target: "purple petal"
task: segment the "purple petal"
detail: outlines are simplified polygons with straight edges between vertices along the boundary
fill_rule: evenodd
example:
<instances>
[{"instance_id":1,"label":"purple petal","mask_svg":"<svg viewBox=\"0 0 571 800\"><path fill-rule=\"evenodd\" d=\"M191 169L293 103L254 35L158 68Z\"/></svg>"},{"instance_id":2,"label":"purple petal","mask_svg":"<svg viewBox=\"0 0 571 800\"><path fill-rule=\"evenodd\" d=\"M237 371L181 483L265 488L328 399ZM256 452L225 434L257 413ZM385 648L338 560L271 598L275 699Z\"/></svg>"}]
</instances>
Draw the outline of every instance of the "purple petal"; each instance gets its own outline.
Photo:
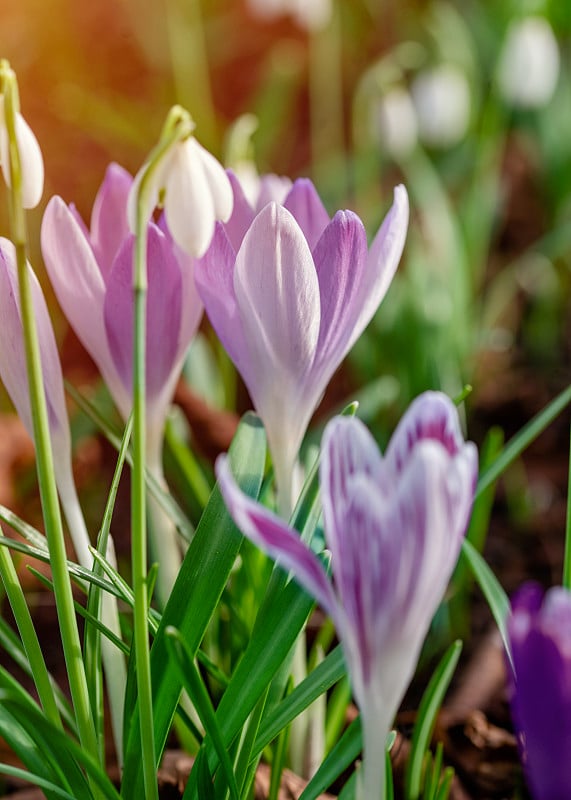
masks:
<instances>
[{"instance_id":1,"label":"purple petal","mask_svg":"<svg viewBox=\"0 0 571 800\"><path fill-rule=\"evenodd\" d=\"M170 381L177 358L181 321L182 283L179 265L165 236L155 225L151 224L148 230L147 255L147 270L148 290L147 294L146 379L149 406L161 394L165 384ZM104 317L109 346L116 368L126 389L130 392L132 383L133 301L133 262L134 236L125 241L118 254L110 274L104 306Z\"/></svg>"},{"instance_id":2,"label":"purple petal","mask_svg":"<svg viewBox=\"0 0 571 800\"><path fill-rule=\"evenodd\" d=\"M330 218L312 182L308 179L298 179L294 183L283 204L286 209L291 212L298 223L312 251L315 247L325 229L330 222Z\"/></svg>"},{"instance_id":3,"label":"purple petal","mask_svg":"<svg viewBox=\"0 0 571 800\"><path fill-rule=\"evenodd\" d=\"M234 290L234 271L236 255L221 224L217 224L212 243L206 254L195 263L195 280L198 292L204 305L208 317L221 342L244 379L248 381L250 360Z\"/></svg>"},{"instance_id":4,"label":"purple petal","mask_svg":"<svg viewBox=\"0 0 571 800\"><path fill-rule=\"evenodd\" d=\"M362 301L360 289L363 279L367 255L366 233L360 220L354 213L340 211L326 228L313 252L318 277L321 302L321 325L316 357L316 367L323 371L323 380L327 382L346 354L350 341L354 339L354 327L360 322Z\"/></svg>"},{"instance_id":5,"label":"purple petal","mask_svg":"<svg viewBox=\"0 0 571 800\"><path fill-rule=\"evenodd\" d=\"M387 448L386 457L391 469L398 473L403 470L415 447L420 440L431 439L439 442L451 456L457 455L465 445L459 422L457 410L452 402L444 393L427 391L415 399L400 422Z\"/></svg>"},{"instance_id":6,"label":"purple petal","mask_svg":"<svg viewBox=\"0 0 571 800\"><path fill-rule=\"evenodd\" d=\"M270 203L257 216L245 237L236 259L234 282L236 300L240 313L248 356L247 369L241 370L255 407L265 425L279 487L285 487L290 480L295 458L316 401L308 403L305 396L312 393L310 373L319 333L320 312L319 289L314 263L305 238L291 214L282 207Z\"/></svg>"},{"instance_id":7,"label":"purple petal","mask_svg":"<svg viewBox=\"0 0 571 800\"><path fill-rule=\"evenodd\" d=\"M58 196L49 201L43 219L41 233L42 252L50 280L65 315L82 343L101 369L103 364L111 364L111 357L108 349L103 319L103 308L105 285L93 252L74 214Z\"/></svg>"},{"instance_id":8,"label":"purple petal","mask_svg":"<svg viewBox=\"0 0 571 800\"><path fill-rule=\"evenodd\" d=\"M103 277L107 279L115 258L121 246L130 233L127 217L127 202L133 179L129 173L117 164L111 164L107 169L104 180L97 194L92 211L90 240Z\"/></svg>"},{"instance_id":9,"label":"purple petal","mask_svg":"<svg viewBox=\"0 0 571 800\"><path fill-rule=\"evenodd\" d=\"M243 534L272 558L277 559L281 567L294 573L295 578L305 590L311 594L329 614L335 616L337 604L330 582L320 561L294 531L289 528L281 519L247 497L238 487L231 474L227 458L221 455L216 461L216 473L220 488L230 514Z\"/></svg>"},{"instance_id":10,"label":"purple petal","mask_svg":"<svg viewBox=\"0 0 571 800\"><path fill-rule=\"evenodd\" d=\"M399 693L404 692L429 623L443 594L457 558L473 497L473 477L465 468L462 453L452 458L438 441L418 441L402 474L392 473L387 462L383 462L370 435L361 423L353 419L336 419L328 426L324 435L321 472L322 500L327 541L332 551L332 568L335 582L347 620L345 629L354 633L339 632L348 640L348 662L351 666L358 697L362 697L374 675L377 681L379 658L388 659L392 650L402 659L409 653L407 662L396 671L406 677L405 683L396 687Z\"/></svg>"},{"instance_id":11,"label":"purple petal","mask_svg":"<svg viewBox=\"0 0 571 800\"><path fill-rule=\"evenodd\" d=\"M292 187L292 183L289 178L273 174L266 174L261 176L258 196L255 209L257 214L266 205L272 201L280 204L284 204L286 198Z\"/></svg>"},{"instance_id":12,"label":"purple petal","mask_svg":"<svg viewBox=\"0 0 571 800\"><path fill-rule=\"evenodd\" d=\"M0 376L29 434L33 438L33 426L31 414L19 297L15 251L12 243L0 237L0 314L3 332L0 338ZM32 269L28 263L28 272L40 348L40 356L45 387L49 423L57 471L59 463L69 457L70 439L61 368L54 334L42 290Z\"/></svg>"},{"instance_id":13,"label":"purple petal","mask_svg":"<svg viewBox=\"0 0 571 800\"><path fill-rule=\"evenodd\" d=\"M362 308L359 324L355 328L355 333L350 346L356 341L375 313L386 293L394 276L403 251L409 220L409 208L407 192L403 185L395 187L393 205L384 220L370 248L365 271L360 289Z\"/></svg>"},{"instance_id":14,"label":"purple petal","mask_svg":"<svg viewBox=\"0 0 571 800\"><path fill-rule=\"evenodd\" d=\"M270 381L279 380L280 375L298 378L305 374L313 361L319 333L320 315L319 288L313 260L306 241L299 227L289 212L275 204L270 204L263 209L253 222L237 255L234 276L234 289L257 386L253 396L258 395Z\"/></svg>"},{"instance_id":15,"label":"purple petal","mask_svg":"<svg viewBox=\"0 0 571 800\"><path fill-rule=\"evenodd\" d=\"M241 185L235 174L229 169L227 173L233 192L233 210L229 220L224 224L224 229L229 240L235 252L238 252L247 231L254 218L255 214L254 210L248 201Z\"/></svg>"},{"instance_id":16,"label":"purple petal","mask_svg":"<svg viewBox=\"0 0 571 800\"><path fill-rule=\"evenodd\" d=\"M533 585L523 589L513 601L513 612L508 622L508 628L516 677L515 690L511 699L511 707L516 727L524 743L525 770L534 796L538 800L569 797L571 792L571 775L568 768L568 760L571 749L571 595L564 589L557 587L549 590L541 608L536 607L541 591Z\"/></svg>"}]
</instances>

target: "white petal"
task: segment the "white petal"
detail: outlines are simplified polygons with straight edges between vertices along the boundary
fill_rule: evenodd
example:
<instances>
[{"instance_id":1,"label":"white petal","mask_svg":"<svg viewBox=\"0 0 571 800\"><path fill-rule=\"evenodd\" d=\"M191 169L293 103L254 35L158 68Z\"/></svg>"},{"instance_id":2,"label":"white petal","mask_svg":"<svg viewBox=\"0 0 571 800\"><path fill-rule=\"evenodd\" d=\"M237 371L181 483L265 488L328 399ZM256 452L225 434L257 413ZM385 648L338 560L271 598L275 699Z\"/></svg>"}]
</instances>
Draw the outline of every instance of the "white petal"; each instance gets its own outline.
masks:
<instances>
[{"instance_id":1,"label":"white petal","mask_svg":"<svg viewBox=\"0 0 571 800\"><path fill-rule=\"evenodd\" d=\"M33 208L40 202L43 191L44 177L44 168L42 154L37 140L33 132L20 113L16 113L16 135L21 163L23 203L25 208ZM0 162L6 183L10 188L11 180L9 154L9 144L4 115L4 100L0 97Z\"/></svg>"}]
</instances>

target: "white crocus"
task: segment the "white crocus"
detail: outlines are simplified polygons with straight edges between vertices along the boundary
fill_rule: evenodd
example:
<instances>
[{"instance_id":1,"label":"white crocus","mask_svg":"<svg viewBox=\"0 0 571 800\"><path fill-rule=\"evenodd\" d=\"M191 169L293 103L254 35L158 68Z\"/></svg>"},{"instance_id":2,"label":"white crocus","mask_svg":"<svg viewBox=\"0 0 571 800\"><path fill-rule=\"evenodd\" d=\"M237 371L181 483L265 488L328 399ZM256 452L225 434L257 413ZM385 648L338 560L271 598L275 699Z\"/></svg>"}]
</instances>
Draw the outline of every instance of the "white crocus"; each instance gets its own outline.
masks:
<instances>
[{"instance_id":1,"label":"white crocus","mask_svg":"<svg viewBox=\"0 0 571 800\"><path fill-rule=\"evenodd\" d=\"M15 127L22 174L22 195L24 208L32 208L38 205L43 194L44 176L44 167L42 155L38 142L33 132L20 113L16 111L15 118ZM6 123L4 98L0 95L0 165L6 184L11 188L11 172L10 168L9 139Z\"/></svg>"},{"instance_id":2,"label":"white crocus","mask_svg":"<svg viewBox=\"0 0 571 800\"><path fill-rule=\"evenodd\" d=\"M560 57L558 45L551 26L545 18L538 16L529 16L510 24L499 64L498 80L500 90L505 100L514 107L533 109L542 107L548 103L554 94L560 71Z\"/></svg>"},{"instance_id":3,"label":"white crocus","mask_svg":"<svg viewBox=\"0 0 571 800\"><path fill-rule=\"evenodd\" d=\"M163 205L168 228L174 240L185 252L194 257L201 257L209 247L217 221L227 222L232 212L233 194L229 180L222 166L192 135L172 145L163 156L152 172L146 196L146 215L149 220L153 210L159 203ZM137 174L129 196L128 207L129 222L131 229L135 231L136 208L141 180L149 166L146 162Z\"/></svg>"}]
</instances>

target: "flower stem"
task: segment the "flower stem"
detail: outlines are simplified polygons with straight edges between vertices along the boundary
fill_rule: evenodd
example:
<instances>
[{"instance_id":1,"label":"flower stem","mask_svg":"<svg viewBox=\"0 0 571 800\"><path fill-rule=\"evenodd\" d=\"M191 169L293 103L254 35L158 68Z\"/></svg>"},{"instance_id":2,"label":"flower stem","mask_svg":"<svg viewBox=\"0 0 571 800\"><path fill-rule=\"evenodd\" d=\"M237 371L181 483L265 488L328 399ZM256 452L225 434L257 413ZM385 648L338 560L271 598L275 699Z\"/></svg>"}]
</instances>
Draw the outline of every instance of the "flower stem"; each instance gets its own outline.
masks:
<instances>
[{"instance_id":1,"label":"flower stem","mask_svg":"<svg viewBox=\"0 0 571 800\"><path fill-rule=\"evenodd\" d=\"M133 369L133 463L131 482L131 505L132 523L131 532L132 574L134 597L134 636L141 744L145 797L149 800L158 800L158 790L155 763L155 751L150 660L147 619L147 612L149 603L147 577L145 463L146 443L146 301L147 285L146 264L147 242L147 221L144 217L143 201L145 182L143 178L137 204L136 241L134 255L134 336Z\"/></svg>"},{"instance_id":2,"label":"flower stem","mask_svg":"<svg viewBox=\"0 0 571 800\"><path fill-rule=\"evenodd\" d=\"M148 198L153 174L160 165L166 153L173 145L191 133L194 124L182 107L174 106L168 115L159 142L152 152L143 171L136 199L135 242L133 270L134 312L133 359L133 461L131 481L131 533L132 575L134 598L134 637L143 775L146 800L159 800L156 771L149 642L147 620L149 600L147 567L146 472L146 340L147 252Z\"/></svg>"},{"instance_id":3,"label":"flower stem","mask_svg":"<svg viewBox=\"0 0 571 800\"><path fill-rule=\"evenodd\" d=\"M16 113L18 109L18 95L15 75L6 62L1 62L0 75L4 98L5 121L9 142L9 153L11 184L10 195L10 221L16 254L20 300L29 388L29 394L36 452L38 480L54 585L54 592L69 683L81 744L92 757L98 760L98 750L94 724L92 719L87 685L67 563L62 522L57 492L38 339L26 257L26 225L22 194L22 171L16 135ZM99 797L99 791L93 786L94 797Z\"/></svg>"}]
</instances>

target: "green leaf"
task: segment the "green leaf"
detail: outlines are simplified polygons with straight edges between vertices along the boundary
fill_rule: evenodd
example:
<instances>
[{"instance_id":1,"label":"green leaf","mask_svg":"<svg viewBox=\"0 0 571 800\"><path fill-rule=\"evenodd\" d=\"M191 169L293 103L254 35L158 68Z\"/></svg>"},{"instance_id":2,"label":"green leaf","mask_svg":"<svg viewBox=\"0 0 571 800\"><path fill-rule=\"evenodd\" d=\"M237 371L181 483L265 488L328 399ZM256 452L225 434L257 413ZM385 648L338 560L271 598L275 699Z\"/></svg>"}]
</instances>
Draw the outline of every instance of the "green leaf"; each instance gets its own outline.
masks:
<instances>
[{"instance_id":1,"label":"green leaf","mask_svg":"<svg viewBox=\"0 0 571 800\"><path fill-rule=\"evenodd\" d=\"M175 627L169 626L165 631L167 650L176 667L181 681L197 713L206 732L210 737L216 750L227 779L231 797L235 800L239 800L236 780L227 750L223 742L221 733L210 698L187 645L180 633Z\"/></svg>"},{"instance_id":2,"label":"green leaf","mask_svg":"<svg viewBox=\"0 0 571 800\"><path fill-rule=\"evenodd\" d=\"M510 610L510 604L509 599L493 572L484 559L468 541L464 540L462 544L461 557L465 559L486 599L500 633L508 658L512 662L506 623Z\"/></svg>"},{"instance_id":3,"label":"green leaf","mask_svg":"<svg viewBox=\"0 0 571 800\"><path fill-rule=\"evenodd\" d=\"M156 750L156 762L159 763L179 698L182 685L175 666L168 657L165 631L170 626L177 628L186 642L190 653L196 653L225 586L242 542L242 536L230 518L219 490L215 487L197 528L165 610L151 650L151 660ZM255 498L261 488L266 456L265 435L262 424L254 415L248 414L242 420L229 452L232 472L243 491ZM125 747L125 763L122 787L125 798L140 798L142 794L142 778L138 730L139 721L133 692L126 699L126 719L132 720Z\"/></svg>"},{"instance_id":4,"label":"green leaf","mask_svg":"<svg viewBox=\"0 0 571 800\"><path fill-rule=\"evenodd\" d=\"M44 790L47 797L55 797L64 798L64 800L77 800L74 796L65 791L54 783L32 772L4 763L0 763L0 773L17 778L28 783L33 784Z\"/></svg>"},{"instance_id":5,"label":"green leaf","mask_svg":"<svg viewBox=\"0 0 571 800\"><path fill-rule=\"evenodd\" d=\"M328 788L355 760L359 755L362 749L362 742L361 721L359 716L348 727L342 736L323 762L300 796L299 800L314 800Z\"/></svg>"},{"instance_id":6,"label":"green leaf","mask_svg":"<svg viewBox=\"0 0 571 800\"><path fill-rule=\"evenodd\" d=\"M496 480L507 468L545 429L571 402L571 385L562 392L531 420L511 439L495 461L480 474L476 493L476 497Z\"/></svg>"},{"instance_id":7,"label":"green leaf","mask_svg":"<svg viewBox=\"0 0 571 800\"><path fill-rule=\"evenodd\" d=\"M254 756L262 752L264 748L274 740L287 725L308 707L314 700L325 692L346 674L346 668L341 648L339 644L291 693L265 716L254 744L253 751Z\"/></svg>"},{"instance_id":8,"label":"green leaf","mask_svg":"<svg viewBox=\"0 0 571 800\"><path fill-rule=\"evenodd\" d=\"M462 648L462 642L456 641L448 649L433 674L421 701L411 743L411 752L406 771L407 800L417 800L420 795L422 778L422 773L425 756L435 722L436 716L455 670Z\"/></svg>"}]
</instances>

